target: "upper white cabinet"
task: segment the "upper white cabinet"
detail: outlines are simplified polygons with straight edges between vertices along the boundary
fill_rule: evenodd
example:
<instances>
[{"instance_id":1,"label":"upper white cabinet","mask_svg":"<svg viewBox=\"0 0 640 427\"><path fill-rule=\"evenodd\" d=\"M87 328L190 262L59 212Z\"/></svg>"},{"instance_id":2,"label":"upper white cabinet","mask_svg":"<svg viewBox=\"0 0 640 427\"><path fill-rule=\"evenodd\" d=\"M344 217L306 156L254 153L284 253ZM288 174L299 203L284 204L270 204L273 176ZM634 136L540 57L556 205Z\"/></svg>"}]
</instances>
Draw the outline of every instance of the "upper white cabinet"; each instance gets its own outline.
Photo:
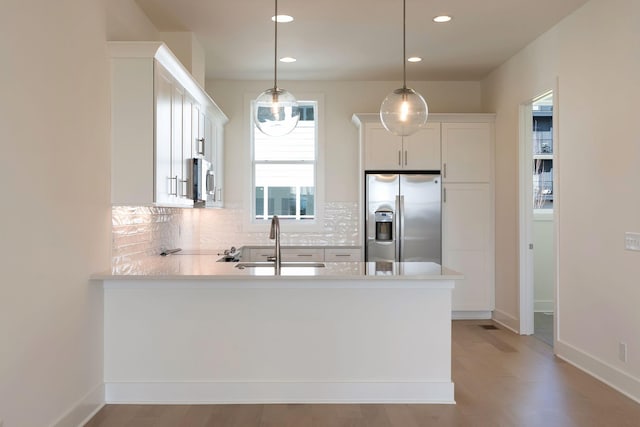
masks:
<instances>
[{"instance_id":1,"label":"upper white cabinet","mask_svg":"<svg viewBox=\"0 0 640 427\"><path fill-rule=\"evenodd\" d=\"M364 134L363 159L364 170L439 170L441 161L440 146L440 124L431 122L423 129L408 137L402 137L394 135L387 131L379 121L367 121L362 124L361 130Z\"/></svg>"},{"instance_id":2,"label":"upper white cabinet","mask_svg":"<svg viewBox=\"0 0 640 427\"><path fill-rule=\"evenodd\" d=\"M222 188L223 162L222 158L223 128L228 119L165 45L159 42L110 42L112 87L112 205L147 205L189 207L194 205L191 197L192 175L190 159L197 157L205 157L214 165L212 173L218 177L215 181L211 178L210 199L206 206L222 206ZM209 150L198 145L200 140L209 145ZM199 149L204 150L204 154L199 154Z\"/></svg>"},{"instance_id":3,"label":"upper white cabinet","mask_svg":"<svg viewBox=\"0 0 640 427\"><path fill-rule=\"evenodd\" d=\"M441 127L442 133L442 171L444 182L453 183L476 182L490 182L493 162L492 142L493 138L493 123L485 122L459 123L442 123Z\"/></svg>"},{"instance_id":4,"label":"upper white cabinet","mask_svg":"<svg viewBox=\"0 0 640 427\"><path fill-rule=\"evenodd\" d=\"M192 111L192 118L194 133L194 155L202 157L210 162L211 166L206 183L206 207L223 207L223 180L224 176L223 161L224 122L218 120L210 115L198 105L194 105Z\"/></svg>"}]
</instances>

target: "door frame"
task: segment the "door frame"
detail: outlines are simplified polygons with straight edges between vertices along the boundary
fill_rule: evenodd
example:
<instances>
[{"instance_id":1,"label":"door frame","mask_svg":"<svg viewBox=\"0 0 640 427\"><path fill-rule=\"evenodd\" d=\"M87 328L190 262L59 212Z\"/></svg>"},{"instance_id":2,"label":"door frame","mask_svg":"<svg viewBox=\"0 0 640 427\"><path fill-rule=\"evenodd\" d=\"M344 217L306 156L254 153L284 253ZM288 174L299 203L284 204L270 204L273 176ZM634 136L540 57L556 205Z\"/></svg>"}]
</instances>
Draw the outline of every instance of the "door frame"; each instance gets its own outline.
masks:
<instances>
[{"instance_id":1,"label":"door frame","mask_svg":"<svg viewBox=\"0 0 640 427\"><path fill-rule=\"evenodd\" d=\"M554 193L553 218L554 235L553 239L554 265L554 324L553 328L554 336L554 349L558 338L558 326L560 317L559 308L559 220L559 166L559 85L557 79L552 88L541 92L541 94L520 104L519 109L519 254L519 307L520 335L530 335L534 333L534 266L533 251L531 246L533 239L533 192L532 188L533 158L531 137L532 133L532 103L552 92L553 95L553 112L552 116L553 130L553 189Z\"/></svg>"}]
</instances>

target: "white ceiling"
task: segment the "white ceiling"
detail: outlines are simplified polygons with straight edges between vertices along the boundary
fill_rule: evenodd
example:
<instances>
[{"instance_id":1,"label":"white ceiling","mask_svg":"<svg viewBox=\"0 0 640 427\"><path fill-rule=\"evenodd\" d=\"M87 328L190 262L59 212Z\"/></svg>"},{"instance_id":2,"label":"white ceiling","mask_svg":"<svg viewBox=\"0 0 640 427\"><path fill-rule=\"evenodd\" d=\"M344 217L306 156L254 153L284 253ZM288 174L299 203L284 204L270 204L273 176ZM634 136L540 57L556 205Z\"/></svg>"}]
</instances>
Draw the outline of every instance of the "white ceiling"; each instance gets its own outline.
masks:
<instances>
[{"instance_id":1,"label":"white ceiling","mask_svg":"<svg viewBox=\"0 0 640 427\"><path fill-rule=\"evenodd\" d=\"M588 0L407 0L407 56L422 56L423 62L407 65L407 80L479 80L537 37ZM295 22L278 25L278 56L292 56L299 60L291 64L278 63L278 79L286 80L402 80L402 0L278 0L279 13L293 15ZM270 18L274 11L274 0L135 0L160 31L193 31L204 48L206 56L206 75L207 79L261 80L273 79L274 39L274 25ZM447 24L435 24L431 18L441 14L453 15L453 21Z\"/></svg>"}]
</instances>

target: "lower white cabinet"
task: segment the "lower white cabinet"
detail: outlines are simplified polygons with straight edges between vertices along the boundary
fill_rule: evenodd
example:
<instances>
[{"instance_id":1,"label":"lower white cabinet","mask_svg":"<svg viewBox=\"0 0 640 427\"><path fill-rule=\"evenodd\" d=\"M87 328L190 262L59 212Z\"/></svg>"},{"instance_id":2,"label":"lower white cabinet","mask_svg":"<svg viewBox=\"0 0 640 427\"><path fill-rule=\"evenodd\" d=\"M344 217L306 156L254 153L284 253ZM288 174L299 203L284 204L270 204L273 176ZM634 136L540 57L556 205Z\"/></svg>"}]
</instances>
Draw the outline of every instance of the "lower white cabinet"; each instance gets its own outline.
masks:
<instances>
[{"instance_id":1,"label":"lower white cabinet","mask_svg":"<svg viewBox=\"0 0 640 427\"><path fill-rule=\"evenodd\" d=\"M291 262L292 261L300 262L311 261L324 261L324 249L320 248L297 248L293 249L282 249L282 260Z\"/></svg>"},{"instance_id":2,"label":"lower white cabinet","mask_svg":"<svg viewBox=\"0 0 640 427\"><path fill-rule=\"evenodd\" d=\"M328 262L357 262L361 261L361 250L357 248L331 248L324 250L324 260Z\"/></svg>"},{"instance_id":3,"label":"lower white cabinet","mask_svg":"<svg viewBox=\"0 0 640 427\"><path fill-rule=\"evenodd\" d=\"M457 271L463 272L465 279L457 280L453 292L452 305L453 311L490 311L494 309L494 273L493 212L493 200L490 184L474 183L466 184L445 184L443 188L443 221L442 225L443 247L443 265Z\"/></svg>"},{"instance_id":4,"label":"lower white cabinet","mask_svg":"<svg viewBox=\"0 0 640 427\"><path fill-rule=\"evenodd\" d=\"M361 261L361 249L352 247L340 248L326 248L320 247L298 248L288 248L284 247L281 249L282 261L291 262L297 261L302 262L308 261L309 262L350 262ZM267 248L244 248L242 254L242 260L251 262L262 261L266 261L268 257L274 256L274 246Z\"/></svg>"}]
</instances>

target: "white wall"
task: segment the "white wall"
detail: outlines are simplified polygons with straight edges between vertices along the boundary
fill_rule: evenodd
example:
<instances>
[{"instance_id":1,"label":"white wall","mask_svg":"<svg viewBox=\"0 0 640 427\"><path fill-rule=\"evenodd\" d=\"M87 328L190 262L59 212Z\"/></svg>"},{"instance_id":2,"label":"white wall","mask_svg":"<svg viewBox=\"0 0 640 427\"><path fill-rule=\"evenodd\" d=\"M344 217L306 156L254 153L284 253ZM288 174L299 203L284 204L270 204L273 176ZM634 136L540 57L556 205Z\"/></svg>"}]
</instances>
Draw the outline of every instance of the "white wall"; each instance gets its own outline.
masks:
<instances>
[{"instance_id":1,"label":"white wall","mask_svg":"<svg viewBox=\"0 0 640 427\"><path fill-rule=\"evenodd\" d=\"M2 152L0 159L0 176L4 200L0 224L0 270L2 274L0 289L0 415L5 427L62 426L77 425L100 403L103 377L102 328L102 289L87 280L91 273L107 269L110 263L109 136L109 70L106 47L106 1L69 0L62 3L48 0L3 0L0 17L2 64L0 68L0 121Z\"/></svg>"},{"instance_id":2,"label":"white wall","mask_svg":"<svg viewBox=\"0 0 640 427\"><path fill-rule=\"evenodd\" d=\"M637 100L640 95L640 56L637 49L640 44L640 3L636 0L592 0L497 69L483 83L483 102L485 109L497 111L496 170L496 262L496 318L518 323L518 246L517 225L518 105L552 88L558 77L559 125L558 157L559 263L558 322L559 326L557 353L597 375L640 400L640 322L638 272L640 253L624 251L624 231L640 231L640 199L638 191L640 180L640 145L637 128ZM628 363L618 360L618 341L625 341L629 347Z\"/></svg>"},{"instance_id":3,"label":"white wall","mask_svg":"<svg viewBox=\"0 0 640 427\"><path fill-rule=\"evenodd\" d=\"M293 93L323 93L325 101L325 148L326 168L325 201L330 202L358 202L358 131L351 121L353 113L374 112L379 111L380 104L386 95L399 86L400 82L337 82L319 81L309 82L293 81L291 82L279 82L279 86ZM218 81L208 80L207 91L230 119L225 128L225 178L226 202L231 206L241 206L245 192L248 191L249 154L248 135L249 118L245 116L244 94L250 94L253 98L272 86L273 82L237 81ZM421 93L426 99L432 112L480 112L480 82L411 82L412 87Z\"/></svg>"}]
</instances>

